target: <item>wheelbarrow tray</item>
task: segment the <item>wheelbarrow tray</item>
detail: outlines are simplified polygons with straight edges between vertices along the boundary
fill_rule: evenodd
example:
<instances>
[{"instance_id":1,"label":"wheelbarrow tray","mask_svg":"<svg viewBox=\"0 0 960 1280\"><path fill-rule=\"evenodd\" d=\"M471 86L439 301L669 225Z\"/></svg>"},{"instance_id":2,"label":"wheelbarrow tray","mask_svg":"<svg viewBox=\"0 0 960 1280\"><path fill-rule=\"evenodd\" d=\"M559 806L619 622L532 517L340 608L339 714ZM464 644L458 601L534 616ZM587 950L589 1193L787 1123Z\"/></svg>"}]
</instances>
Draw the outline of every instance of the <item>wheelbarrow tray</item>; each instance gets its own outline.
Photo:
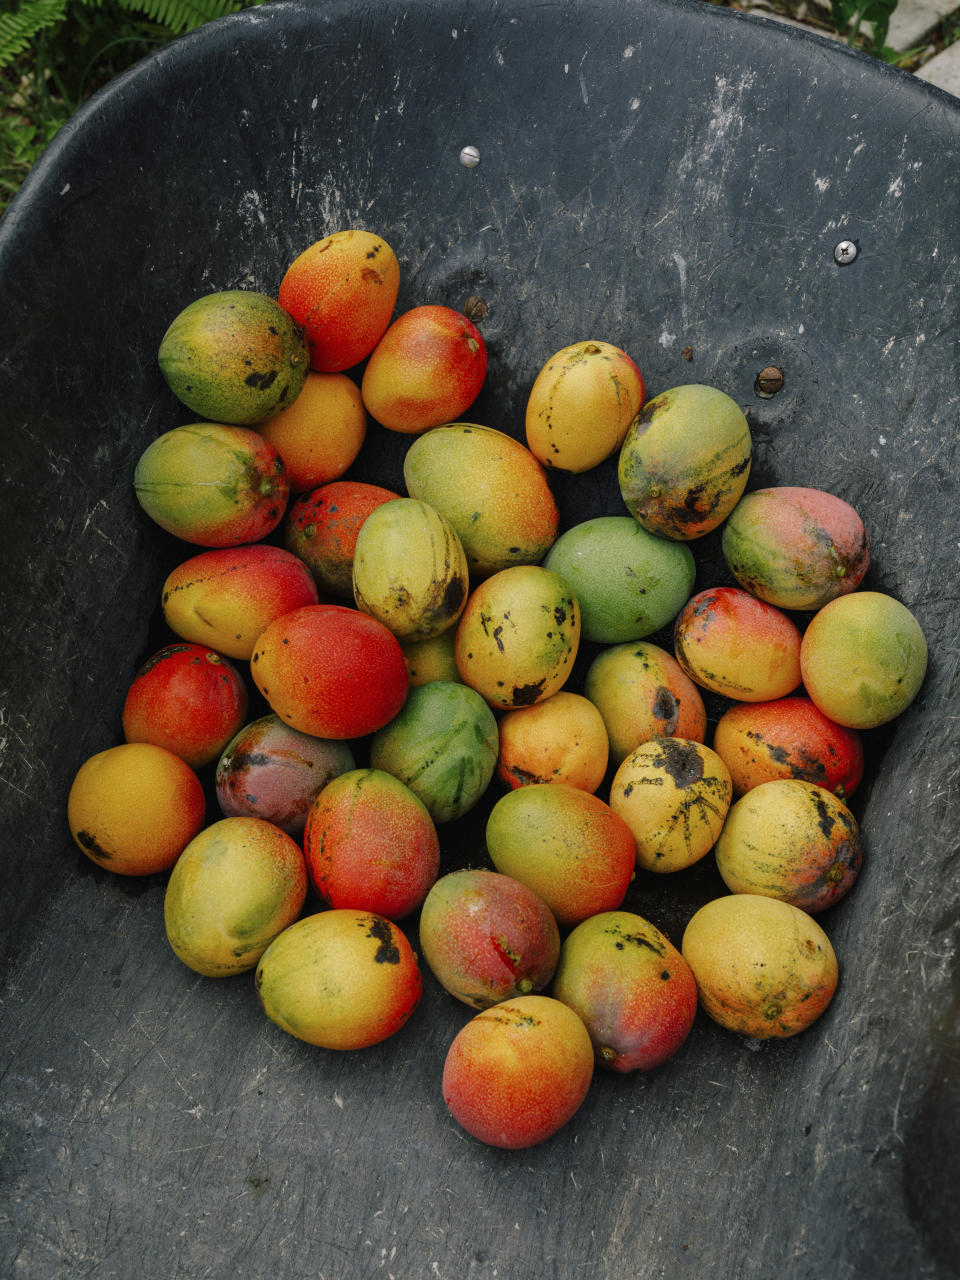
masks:
<instances>
[{"instance_id":1,"label":"wheelbarrow tray","mask_svg":"<svg viewBox=\"0 0 960 1280\"><path fill-rule=\"evenodd\" d=\"M0 765L4 872L0 1273L25 1280L65 1277L501 1280L946 1278L960 1257L957 1053L958 501L960 396L960 102L904 73L822 38L705 4L668 0L541 5L379 0L377 4L278 3L213 23L152 55L97 95L58 135L0 223L0 409L4 466ZM275 293L288 262L321 235L355 225L378 231L398 252L403 277L398 307L485 299L489 379L469 417L522 438L526 394L547 356L582 337L613 341L636 358L651 394L691 381L718 385L748 410L755 450L750 486L797 483L836 492L864 516L873 555L866 586L890 592L916 613L930 644L930 666L920 697L893 725L868 733L868 775L854 802L868 853L855 890L821 918L841 960L841 987L819 1023L788 1041L745 1041L700 1016L680 1053L648 1075L599 1074L576 1118L543 1146L509 1153L475 1143L448 1116L439 1089L445 1048L470 1013L427 976L423 1002L401 1033L365 1052L336 1054L287 1037L258 1010L251 979L202 980L174 957L163 936L163 877L132 880L100 871L71 843L64 811L69 784L84 758L119 741L121 700L138 664L164 640L157 599L165 573L193 550L158 531L136 505L131 472L147 442L189 418L162 383L155 357L165 326L196 295L233 287ZM691 911L723 888L709 862L673 878L638 876L625 902L678 939ZM564 523L623 511L613 459L582 478L551 476ZM352 475L400 488L406 439L372 426ZM481 810L441 831L445 868L483 860ZM700 587L724 579L715 537L695 547ZM783 390L763 399L754 384L764 366L783 370ZM840 241L855 245L854 261L835 261ZM479 165L459 162L465 144L478 148Z\"/></svg>"}]
</instances>

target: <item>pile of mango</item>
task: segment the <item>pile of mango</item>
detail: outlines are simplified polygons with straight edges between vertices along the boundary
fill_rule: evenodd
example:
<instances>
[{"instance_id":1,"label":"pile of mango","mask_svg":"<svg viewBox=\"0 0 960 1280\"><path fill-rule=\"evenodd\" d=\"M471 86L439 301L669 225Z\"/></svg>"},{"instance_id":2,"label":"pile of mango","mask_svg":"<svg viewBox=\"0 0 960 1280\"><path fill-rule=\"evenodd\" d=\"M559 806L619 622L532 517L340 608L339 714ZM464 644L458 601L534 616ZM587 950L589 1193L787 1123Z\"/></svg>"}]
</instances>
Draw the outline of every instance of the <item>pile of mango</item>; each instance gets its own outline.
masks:
<instances>
[{"instance_id":1,"label":"pile of mango","mask_svg":"<svg viewBox=\"0 0 960 1280\"><path fill-rule=\"evenodd\" d=\"M753 445L746 414L722 389L693 383L649 398L636 362L612 343L588 338L549 355L528 391L524 440L466 418L486 380L487 354L478 316L428 302L395 316L401 272L393 248L370 231L342 230L314 243L289 265L276 297L237 289L199 297L172 320L158 351L159 374L196 420L160 434L141 454L131 481L143 514L185 545L184 557L163 582L160 604L171 639L140 668L124 696L121 741L85 761L71 785L67 816L75 842L99 866L123 875L165 875L165 928L172 951L189 969L214 979L252 971L263 1012L292 1036L330 1050L359 1049L390 1037L416 1012L426 971L471 1013L445 1057L442 1092L453 1117L480 1141L521 1148L549 1138L583 1103L596 1066L622 1072L656 1069L685 1044L699 1007L721 1026L753 1038L794 1036L824 1013L838 984L838 958L816 916L851 890L863 861L863 840L848 802L864 774L863 734L898 717L918 695L928 663L923 630L904 603L862 586L871 559L862 516L839 496L795 485L748 490ZM638 870L671 877L711 855L728 891L691 916L679 945L623 904ZM550 476L584 475L615 456L624 510L562 528ZM363 446L369 429L408 435L401 493L363 479ZM486 800L483 865L445 869L444 830ZM695 542L718 529L730 584L695 592ZM577 693L571 683L582 641L596 646ZM726 708L709 724L706 694ZM649 638L671 628L671 650ZM416 924L419 955L403 929Z\"/></svg>"}]
</instances>

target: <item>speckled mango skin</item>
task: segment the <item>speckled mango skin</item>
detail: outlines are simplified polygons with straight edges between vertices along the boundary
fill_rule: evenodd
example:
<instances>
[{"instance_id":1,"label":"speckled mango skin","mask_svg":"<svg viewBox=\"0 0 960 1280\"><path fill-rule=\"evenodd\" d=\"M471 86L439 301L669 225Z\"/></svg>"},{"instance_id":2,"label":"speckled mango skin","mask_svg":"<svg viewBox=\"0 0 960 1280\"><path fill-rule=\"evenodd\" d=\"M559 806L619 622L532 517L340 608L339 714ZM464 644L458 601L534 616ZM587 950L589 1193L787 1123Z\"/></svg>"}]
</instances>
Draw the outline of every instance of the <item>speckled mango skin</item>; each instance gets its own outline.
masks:
<instances>
[{"instance_id":1,"label":"speckled mango skin","mask_svg":"<svg viewBox=\"0 0 960 1280\"><path fill-rule=\"evenodd\" d=\"M173 393L194 412L214 422L249 426L262 422L297 400L308 370L308 350L302 331L276 300L262 293L243 290L226 290L196 299L175 317L161 341L158 356L160 368Z\"/></svg>"},{"instance_id":2,"label":"speckled mango skin","mask_svg":"<svg viewBox=\"0 0 960 1280\"><path fill-rule=\"evenodd\" d=\"M205 547L231 547L261 540L277 527L284 515L289 498L289 487L282 460L274 448L251 428L211 423L192 423L164 432L145 448L134 469L134 489L142 510L161 528L186 542Z\"/></svg>"},{"instance_id":3,"label":"speckled mango skin","mask_svg":"<svg viewBox=\"0 0 960 1280\"><path fill-rule=\"evenodd\" d=\"M716 724L712 746L729 768L735 794L742 795L759 784L777 779L795 778L819 784L845 801L853 795L862 778L864 766L863 740L858 732L835 723L822 713L808 697L789 696L764 703L736 704L726 710Z\"/></svg>"},{"instance_id":4,"label":"speckled mango skin","mask_svg":"<svg viewBox=\"0 0 960 1280\"><path fill-rule=\"evenodd\" d=\"M317 589L308 568L292 554L268 543L227 549L210 549L184 561L168 574L161 591L161 604L166 623L179 638L209 647L231 658L249 660L257 638L270 622L289 611L318 603Z\"/></svg>"},{"instance_id":5,"label":"speckled mango skin","mask_svg":"<svg viewBox=\"0 0 960 1280\"><path fill-rule=\"evenodd\" d=\"M572 1119L586 1097L593 1077L594 1059L591 1041L582 1020L567 1006L549 996L533 994L514 998L477 1013L456 1035L445 1057L441 1083L443 1100L454 1119L473 1137L488 1145L508 1150L525 1149L546 1141Z\"/></svg>"},{"instance_id":6,"label":"speckled mango skin","mask_svg":"<svg viewBox=\"0 0 960 1280\"><path fill-rule=\"evenodd\" d=\"M369 910L397 922L419 908L439 873L440 851L436 828L425 806L410 789L390 774L375 769L359 768L342 773L321 790L310 809L304 832L304 849L310 879L322 899L332 907Z\"/></svg>"},{"instance_id":7,"label":"speckled mango skin","mask_svg":"<svg viewBox=\"0 0 960 1280\"><path fill-rule=\"evenodd\" d=\"M642 373L628 354L607 341L587 340L569 345L553 355L540 370L530 390L525 413L526 445L545 467L576 474L592 469L620 449L629 426L644 404L645 390Z\"/></svg>"},{"instance_id":8,"label":"speckled mango skin","mask_svg":"<svg viewBox=\"0 0 960 1280\"><path fill-rule=\"evenodd\" d=\"M476 399L485 381L487 366L486 346L479 330L465 315L449 307L421 304L403 313L391 324L368 359L361 382L361 394L368 413L385 428L404 434L416 434L458 419Z\"/></svg>"},{"instance_id":9,"label":"speckled mango skin","mask_svg":"<svg viewBox=\"0 0 960 1280\"><path fill-rule=\"evenodd\" d=\"M526 884L546 902L562 928L569 927L598 912L620 908L635 870L635 845L627 822L599 797L565 783L535 784L508 792L496 802L488 817L485 834L488 852L495 869Z\"/></svg>"},{"instance_id":10,"label":"speckled mango skin","mask_svg":"<svg viewBox=\"0 0 960 1280\"><path fill-rule=\"evenodd\" d=\"M778 898L814 915L832 906L854 886L863 861L863 846L857 821L846 805L819 785L793 778L762 783L733 804L714 849L718 870L730 891Z\"/></svg>"},{"instance_id":11,"label":"speckled mango skin","mask_svg":"<svg viewBox=\"0 0 960 1280\"><path fill-rule=\"evenodd\" d=\"M584 693L600 710L607 730L611 760L617 765L641 743L655 737L673 736L694 741L704 741L707 730L706 710L699 689L668 651L648 640L612 646L603 650L592 660L585 677Z\"/></svg>"},{"instance_id":12,"label":"speckled mango skin","mask_svg":"<svg viewBox=\"0 0 960 1280\"><path fill-rule=\"evenodd\" d=\"M678 872L702 859L713 847L720 834L733 797L730 775L720 757L704 744L670 737L648 740L624 759L613 778L609 800L611 808L627 823L635 842L637 864L646 870L658 873Z\"/></svg>"},{"instance_id":13,"label":"speckled mango skin","mask_svg":"<svg viewBox=\"0 0 960 1280\"><path fill-rule=\"evenodd\" d=\"M673 388L648 401L629 427L619 455L618 474L622 497L630 513L651 533L682 541L700 538L718 527L729 515L743 494L750 472L752 441L746 417L735 401L718 389L696 383Z\"/></svg>"},{"instance_id":14,"label":"speckled mango skin","mask_svg":"<svg viewBox=\"0 0 960 1280\"><path fill-rule=\"evenodd\" d=\"M139 668L126 694L121 718L125 741L130 742L149 742L175 752L194 769L200 768L218 757L226 744L242 725L248 709L248 692L241 673L219 653L201 645L184 643L165 646L156 652Z\"/></svg>"},{"instance_id":15,"label":"speckled mango skin","mask_svg":"<svg viewBox=\"0 0 960 1280\"><path fill-rule=\"evenodd\" d=\"M270 622L257 639L250 661L253 680L270 707L284 722L303 733L336 740L359 738L373 733L399 713L407 697L409 683L405 661L397 638L378 620L345 606L320 604L293 610Z\"/></svg>"},{"instance_id":16,"label":"speckled mango skin","mask_svg":"<svg viewBox=\"0 0 960 1280\"><path fill-rule=\"evenodd\" d=\"M402 468L408 493L430 503L453 525L464 547L473 582L518 564L540 564L558 534L559 512L543 467L523 444L503 432L478 424L459 422L442 425L416 438L407 450Z\"/></svg>"},{"instance_id":17,"label":"speckled mango skin","mask_svg":"<svg viewBox=\"0 0 960 1280\"><path fill-rule=\"evenodd\" d=\"M728 567L740 586L767 602L784 609L815 610L838 596L853 591L862 582L869 565L868 538L863 522L853 507L835 495L811 488L783 486L756 490L743 496L723 526L722 551Z\"/></svg>"},{"instance_id":18,"label":"speckled mango skin","mask_svg":"<svg viewBox=\"0 0 960 1280\"><path fill-rule=\"evenodd\" d=\"M450 995L474 1009L483 1009L506 1000L543 990L552 979L560 952L560 932L552 912L538 895L516 879L485 869L461 869L442 875L428 892L420 913L419 936L422 955L436 979Z\"/></svg>"},{"instance_id":19,"label":"speckled mango skin","mask_svg":"<svg viewBox=\"0 0 960 1280\"><path fill-rule=\"evenodd\" d=\"M363 522L376 507L402 496L381 486L350 480L336 480L300 495L288 507L283 525L283 539L285 548L304 562L313 574L319 591L345 601L353 602L353 559L358 535Z\"/></svg>"},{"instance_id":20,"label":"speckled mango skin","mask_svg":"<svg viewBox=\"0 0 960 1280\"><path fill-rule=\"evenodd\" d=\"M269 1019L290 1035L319 1047L342 1051L370 1047L397 1033L414 1013L422 995L422 975L408 939L396 924L375 913L347 908L336 908L303 917L277 936L260 958L255 975L255 990L261 1007Z\"/></svg>"},{"instance_id":21,"label":"speckled mango skin","mask_svg":"<svg viewBox=\"0 0 960 1280\"><path fill-rule=\"evenodd\" d=\"M801 634L793 620L785 613L739 588L720 587L701 591L691 598L677 616L674 627L674 650L677 661L691 679L704 688L739 701L750 702L768 701L791 694L801 682L800 660Z\"/></svg>"},{"instance_id":22,"label":"speckled mango skin","mask_svg":"<svg viewBox=\"0 0 960 1280\"><path fill-rule=\"evenodd\" d=\"M533 706L517 708L502 715L499 722L500 744L497 772L500 779L511 788L547 782L564 782L595 793L605 777L609 756L609 747L605 724L598 708L585 696L565 690L561 690Z\"/></svg>"},{"instance_id":23,"label":"speckled mango skin","mask_svg":"<svg viewBox=\"0 0 960 1280\"><path fill-rule=\"evenodd\" d=\"M756 1039L785 1038L802 1032L826 1011L835 993L839 976L836 953L824 930L809 914L781 900L756 895L732 894L708 902L690 918L683 935L680 948L696 979L701 1007L708 1016L728 1030Z\"/></svg>"},{"instance_id":24,"label":"speckled mango skin","mask_svg":"<svg viewBox=\"0 0 960 1280\"><path fill-rule=\"evenodd\" d=\"M342 741L332 741L297 732L271 712L242 727L228 743L219 758L215 773L215 789L218 804L224 816L250 816L270 821L296 839L301 839L308 812L319 791L340 774L354 768L355 760L350 744Z\"/></svg>"},{"instance_id":25,"label":"speckled mango skin","mask_svg":"<svg viewBox=\"0 0 960 1280\"><path fill-rule=\"evenodd\" d=\"M305 902L308 876L300 845L272 823L251 817L228 817L206 827L185 848L173 868L165 890L164 909L165 930L171 947L180 960L194 971L209 977L227 977L253 969L269 944L284 929L296 920Z\"/></svg>"},{"instance_id":26,"label":"speckled mango skin","mask_svg":"<svg viewBox=\"0 0 960 1280\"><path fill-rule=\"evenodd\" d=\"M459 682L433 681L411 689L403 709L373 735L370 745L370 764L398 778L420 798L437 824L456 820L475 806L490 784L497 760L499 735L495 716L479 694Z\"/></svg>"},{"instance_id":27,"label":"speckled mango skin","mask_svg":"<svg viewBox=\"0 0 960 1280\"><path fill-rule=\"evenodd\" d=\"M694 975L676 947L652 923L629 911L602 912L578 924L564 940L550 993L577 1012L587 1026L599 1066L620 1073L651 1070L675 1055L688 1037L696 1016L698 997Z\"/></svg>"},{"instance_id":28,"label":"speckled mango skin","mask_svg":"<svg viewBox=\"0 0 960 1280\"><path fill-rule=\"evenodd\" d=\"M343 229L314 242L293 260L282 277L277 301L303 329L309 351L310 367L319 372L338 372L353 368L370 354L389 326L399 291L400 276L398 260L391 246L377 234L361 229Z\"/></svg>"},{"instance_id":29,"label":"speckled mango skin","mask_svg":"<svg viewBox=\"0 0 960 1280\"><path fill-rule=\"evenodd\" d=\"M906 710L919 693L927 670L928 650L925 635L917 618L904 604L884 592L859 591L832 600L814 615L804 632L800 655L801 674L806 692L823 713L843 726L863 731L890 722Z\"/></svg>"},{"instance_id":30,"label":"speckled mango skin","mask_svg":"<svg viewBox=\"0 0 960 1280\"><path fill-rule=\"evenodd\" d=\"M514 566L489 577L472 591L458 624L455 639L455 659L462 679L494 708L503 709L532 705L558 691L569 678L579 647L581 625L579 603L562 577L540 566Z\"/></svg>"},{"instance_id":31,"label":"speckled mango skin","mask_svg":"<svg viewBox=\"0 0 960 1280\"><path fill-rule=\"evenodd\" d=\"M353 559L353 593L357 608L381 620L401 641L430 639L455 625L465 606L469 591L468 567L464 549L452 525L429 504L417 499L402 497L375 507L358 532Z\"/></svg>"}]
</instances>

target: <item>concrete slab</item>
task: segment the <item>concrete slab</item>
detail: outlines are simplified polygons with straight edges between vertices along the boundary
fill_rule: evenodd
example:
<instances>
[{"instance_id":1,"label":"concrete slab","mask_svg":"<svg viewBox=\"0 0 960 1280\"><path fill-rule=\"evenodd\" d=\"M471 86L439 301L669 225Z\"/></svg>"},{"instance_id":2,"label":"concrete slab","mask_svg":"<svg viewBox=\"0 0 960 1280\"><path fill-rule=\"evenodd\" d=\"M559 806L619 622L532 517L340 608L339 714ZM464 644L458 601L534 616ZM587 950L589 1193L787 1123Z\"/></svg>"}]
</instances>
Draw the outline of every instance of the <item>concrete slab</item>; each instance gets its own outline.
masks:
<instances>
[{"instance_id":1,"label":"concrete slab","mask_svg":"<svg viewBox=\"0 0 960 1280\"><path fill-rule=\"evenodd\" d=\"M918 77L960 98L960 40L926 62L916 73Z\"/></svg>"},{"instance_id":2,"label":"concrete slab","mask_svg":"<svg viewBox=\"0 0 960 1280\"><path fill-rule=\"evenodd\" d=\"M889 47L902 51L919 47L943 20L958 12L958 0L900 0L892 15L886 42Z\"/></svg>"}]
</instances>

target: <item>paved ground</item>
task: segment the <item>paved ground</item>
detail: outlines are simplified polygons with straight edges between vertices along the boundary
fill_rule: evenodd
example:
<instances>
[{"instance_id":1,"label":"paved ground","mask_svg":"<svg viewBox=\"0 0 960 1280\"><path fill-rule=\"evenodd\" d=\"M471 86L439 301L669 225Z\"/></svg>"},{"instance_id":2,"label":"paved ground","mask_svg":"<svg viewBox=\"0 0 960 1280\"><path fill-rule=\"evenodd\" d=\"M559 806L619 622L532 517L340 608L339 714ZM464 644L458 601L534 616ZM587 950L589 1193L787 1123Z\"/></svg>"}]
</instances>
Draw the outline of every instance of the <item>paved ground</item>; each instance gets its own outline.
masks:
<instances>
[{"instance_id":1,"label":"paved ground","mask_svg":"<svg viewBox=\"0 0 960 1280\"><path fill-rule=\"evenodd\" d=\"M957 0L901 0L892 16L886 42L889 47L903 53L916 51L915 64L911 68L918 77L960 98L960 39L939 51L942 24L960 29L960 7ZM800 21L782 16L774 11L774 0L739 0L738 6L758 16L793 25L813 28L820 34L829 38L842 39L829 26L829 4L808 0L807 8L793 6Z\"/></svg>"}]
</instances>

